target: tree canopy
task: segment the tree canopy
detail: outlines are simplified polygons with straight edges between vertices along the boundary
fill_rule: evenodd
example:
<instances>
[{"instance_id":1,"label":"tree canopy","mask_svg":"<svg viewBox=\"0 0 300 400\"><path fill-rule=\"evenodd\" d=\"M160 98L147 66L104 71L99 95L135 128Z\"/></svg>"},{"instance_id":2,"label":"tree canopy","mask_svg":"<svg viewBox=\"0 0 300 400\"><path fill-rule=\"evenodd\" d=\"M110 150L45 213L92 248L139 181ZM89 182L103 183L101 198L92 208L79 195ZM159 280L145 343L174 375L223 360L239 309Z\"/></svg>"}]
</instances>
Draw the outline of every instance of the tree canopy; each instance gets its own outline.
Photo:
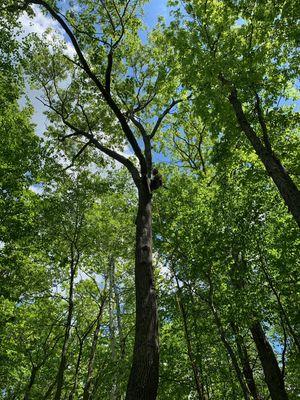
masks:
<instances>
[{"instance_id":1,"label":"tree canopy","mask_svg":"<svg viewBox=\"0 0 300 400\"><path fill-rule=\"evenodd\" d=\"M299 79L299 5L297 1L169 0L166 15L147 28L148 13L153 13L158 3L141 0L3 0L0 6L0 302L0 400L98 400L169 400L184 399L213 400L295 400L300 396L299 237L300 216ZM34 123L43 111L44 130ZM26 27L25 20L34 24Z\"/></svg>"}]
</instances>

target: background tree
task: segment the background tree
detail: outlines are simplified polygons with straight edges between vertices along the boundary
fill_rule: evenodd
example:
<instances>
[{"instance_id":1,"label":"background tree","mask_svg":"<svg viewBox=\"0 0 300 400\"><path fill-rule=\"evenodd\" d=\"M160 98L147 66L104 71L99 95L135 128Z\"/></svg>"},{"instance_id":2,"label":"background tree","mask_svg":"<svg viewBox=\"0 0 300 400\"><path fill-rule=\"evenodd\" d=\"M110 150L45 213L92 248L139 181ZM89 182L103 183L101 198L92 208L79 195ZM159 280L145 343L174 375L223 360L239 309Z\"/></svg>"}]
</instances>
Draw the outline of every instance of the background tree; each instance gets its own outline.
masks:
<instances>
[{"instance_id":1,"label":"background tree","mask_svg":"<svg viewBox=\"0 0 300 400\"><path fill-rule=\"evenodd\" d=\"M214 135L215 142L220 142L230 153L235 152L235 145L251 146L277 187L285 203L298 225L300 221L300 193L297 187L299 174L295 169L296 158L299 153L297 121L299 117L295 107L297 81L299 73L298 39L293 21L296 5L293 1L288 5L284 2L273 3L259 2L202 1L183 2L181 9L177 0L170 3L177 9L173 14L175 18L168 31L168 43L172 48L169 54L171 66L175 58L179 59L176 69L180 71L182 80L188 89L194 89L194 106L197 114L202 120L207 129Z\"/></svg>"}]
</instances>

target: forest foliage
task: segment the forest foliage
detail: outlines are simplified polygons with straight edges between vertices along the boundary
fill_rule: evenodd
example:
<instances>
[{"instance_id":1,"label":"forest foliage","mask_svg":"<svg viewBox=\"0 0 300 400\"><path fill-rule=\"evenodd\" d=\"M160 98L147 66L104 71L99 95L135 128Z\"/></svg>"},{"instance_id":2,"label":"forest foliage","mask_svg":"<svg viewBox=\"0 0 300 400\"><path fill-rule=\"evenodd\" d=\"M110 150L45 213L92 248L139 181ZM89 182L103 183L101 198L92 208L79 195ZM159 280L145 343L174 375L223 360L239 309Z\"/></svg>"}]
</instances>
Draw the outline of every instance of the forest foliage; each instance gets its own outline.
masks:
<instances>
[{"instance_id":1,"label":"forest foliage","mask_svg":"<svg viewBox=\"0 0 300 400\"><path fill-rule=\"evenodd\" d=\"M169 18L159 18L155 27L145 30L144 0L3 0L0 8L0 400L98 400L165 400L188 399L211 400L297 400L300 395L299 233L300 217L299 64L299 2L259 0L169 0ZM33 19L40 14L50 25L43 33L24 33L22 23L23 15ZM37 110L27 94L30 87L38 92L47 127L42 131L31 121ZM154 182L153 168L157 169L162 182Z\"/></svg>"}]
</instances>

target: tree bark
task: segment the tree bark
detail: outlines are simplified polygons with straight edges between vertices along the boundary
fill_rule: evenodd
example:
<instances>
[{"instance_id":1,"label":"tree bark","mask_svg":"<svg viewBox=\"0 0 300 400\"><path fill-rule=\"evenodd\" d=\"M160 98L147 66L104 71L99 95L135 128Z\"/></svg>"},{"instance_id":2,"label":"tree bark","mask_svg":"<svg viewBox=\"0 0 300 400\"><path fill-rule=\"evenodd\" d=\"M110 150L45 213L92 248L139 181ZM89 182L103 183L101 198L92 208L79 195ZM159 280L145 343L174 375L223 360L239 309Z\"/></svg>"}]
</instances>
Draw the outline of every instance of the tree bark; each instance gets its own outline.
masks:
<instances>
[{"instance_id":1,"label":"tree bark","mask_svg":"<svg viewBox=\"0 0 300 400\"><path fill-rule=\"evenodd\" d=\"M37 366L33 365L31 371L31 373L29 383L26 389L24 397L24 400L29 400L30 396L31 389L34 384L36 376L36 374L39 368Z\"/></svg>"},{"instance_id":2,"label":"tree bark","mask_svg":"<svg viewBox=\"0 0 300 400\"><path fill-rule=\"evenodd\" d=\"M227 339L225 331L220 317L218 311L215 306L213 296L213 283L209 275L208 279L209 281L209 296L208 303L210 307L216 325L221 339L234 367L240 386L242 390L244 399L246 400L250 400L250 393L248 388L244 380L244 377L239 365L237 358L231 345Z\"/></svg>"},{"instance_id":3,"label":"tree bark","mask_svg":"<svg viewBox=\"0 0 300 400\"><path fill-rule=\"evenodd\" d=\"M97 318L96 327L94 331L92 344L89 357L88 366L88 371L86 381L83 392L82 400L90 400L91 396L92 385L94 369L94 364L99 336L101 326L102 316L104 308L106 298L104 297L103 296L102 300Z\"/></svg>"},{"instance_id":4,"label":"tree bark","mask_svg":"<svg viewBox=\"0 0 300 400\"><path fill-rule=\"evenodd\" d=\"M60 400L64 381L64 373L66 368L67 362L67 349L69 341L70 335L74 304L73 300L74 292L74 280L76 268L79 257L78 254L75 262L75 249L72 243L71 250L72 258L70 268L70 279L68 301L68 312L66 325L63 345L62 349L60 362L59 369L57 375L56 382L57 382L55 395L53 400Z\"/></svg>"},{"instance_id":5,"label":"tree bark","mask_svg":"<svg viewBox=\"0 0 300 400\"><path fill-rule=\"evenodd\" d=\"M244 399L246 400L250 400L250 393L246 384L245 383L244 378L237 359L233 349L226 337L226 335L220 318L217 311L214 306L215 305L211 304L211 308L214 319L220 335L221 339L228 354L230 358L237 376L240 386L242 390Z\"/></svg>"},{"instance_id":6,"label":"tree bark","mask_svg":"<svg viewBox=\"0 0 300 400\"><path fill-rule=\"evenodd\" d=\"M135 338L133 360L126 393L126 400L156 400L159 376L159 358L158 325L157 308L153 266L152 259L152 215L151 194L146 176L138 186L139 194L139 200L138 211L136 221L136 243L135 266L136 308L136 315Z\"/></svg>"},{"instance_id":7,"label":"tree bark","mask_svg":"<svg viewBox=\"0 0 300 400\"><path fill-rule=\"evenodd\" d=\"M253 339L255 343L265 376L265 380L267 384L270 394L272 400L289 400L285 389L284 380L279 367L276 357L270 344L267 339L260 323L256 321L250 328L252 335Z\"/></svg>"},{"instance_id":8,"label":"tree bark","mask_svg":"<svg viewBox=\"0 0 300 400\"><path fill-rule=\"evenodd\" d=\"M114 284L115 266L113 257L111 257L109 261L109 332L110 340L111 358L111 362L113 366L113 375L111 388L110 393L110 400L116 400L118 392L117 382L118 382L116 374L117 359L116 354L116 334L115 330L114 311Z\"/></svg>"},{"instance_id":9,"label":"tree bark","mask_svg":"<svg viewBox=\"0 0 300 400\"><path fill-rule=\"evenodd\" d=\"M234 322L231 324L233 332L234 332L237 349L240 361L241 361L243 373L249 390L254 400L259 400L262 398L261 397L258 392L253 373L253 371L250 364L248 352L244 343L244 341L239 332L238 328Z\"/></svg>"},{"instance_id":10,"label":"tree bark","mask_svg":"<svg viewBox=\"0 0 300 400\"><path fill-rule=\"evenodd\" d=\"M266 337L259 321L257 321L249 327L261 362L265 378L272 400L284 400L288 399L284 385L284 380L278 365L276 357L271 346ZM245 284L243 270L247 268L247 264L241 253L232 254L235 262L233 271L231 278L233 286L237 290L244 290Z\"/></svg>"},{"instance_id":11,"label":"tree bark","mask_svg":"<svg viewBox=\"0 0 300 400\"><path fill-rule=\"evenodd\" d=\"M77 389L78 382L78 378L82 356L84 342L86 338L87 334L86 336L85 334L83 338L79 338L79 348L78 352L76 365L75 369L75 373L73 379L73 385L69 395L69 399L67 400L73 400Z\"/></svg>"},{"instance_id":12,"label":"tree bark","mask_svg":"<svg viewBox=\"0 0 300 400\"><path fill-rule=\"evenodd\" d=\"M232 105L238 122L242 130L251 143L256 153L264 165L268 173L273 180L279 191L289 210L300 228L300 192L290 176L272 149L268 138L266 132L264 132L265 139L264 140L264 145L262 141L258 136L250 124L243 110L242 105L238 97L236 89L232 89L229 100Z\"/></svg>"},{"instance_id":13,"label":"tree bark","mask_svg":"<svg viewBox=\"0 0 300 400\"><path fill-rule=\"evenodd\" d=\"M291 324L288 316L282 303L280 298L280 294L278 292L268 271L267 261L258 243L258 246L260 254L261 266L267 281L273 293L276 298L279 310L279 314L283 324L285 322L288 328L289 332L289 333L292 337L297 348L299 353L300 353L300 339Z\"/></svg>"},{"instance_id":14,"label":"tree bark","mask_svg":"<svg viewBox=\"0 0 300 400\"><path fill-rule=\"evenodd\" d=\"M116 306L117 329L118 331L118 339L120 351L121 358L124 359L125 355L125 339L124 339L122 323L121 318L121 314L120 297L119 290L115 281L114 279L114 285L113 287L114 291L114 295Z\"/></svg>"},{"instance_id":15,"label":"tree bark","mask_svg":"<svg viewBox=\"0 0 300 400\"><path fill-rule=\"evenodd\" d=\"M188 353L188 355L193 373L194 376L195 388L197 392L199 400L207 400L208 398L205 393L200 373L199 368L195 360L193 353L188 326L187 315L185 307L183 303L182 296L182 292L178 280L174 273L175 278L177 287L177 292L176 296L183 323L184 331L186 342Z\"/></svg>"}]
</instances>

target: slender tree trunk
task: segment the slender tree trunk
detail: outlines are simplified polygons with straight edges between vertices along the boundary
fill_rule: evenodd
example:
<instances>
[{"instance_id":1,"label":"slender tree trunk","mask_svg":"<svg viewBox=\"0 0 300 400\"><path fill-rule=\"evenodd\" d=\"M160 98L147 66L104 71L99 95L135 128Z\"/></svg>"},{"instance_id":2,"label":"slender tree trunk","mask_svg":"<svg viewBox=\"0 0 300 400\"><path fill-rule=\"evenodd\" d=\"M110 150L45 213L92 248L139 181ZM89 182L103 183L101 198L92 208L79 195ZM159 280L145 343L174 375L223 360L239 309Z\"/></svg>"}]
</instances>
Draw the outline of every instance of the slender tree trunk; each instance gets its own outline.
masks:
<instances>
[{"instance_id":1,"label":"slender tree trunk","mask_svg":"<svg viewBox=\"0 0 300 400\"><path fill-rule=\"evenodd\" d=\"M99 310L99 312L97 318L96 327L94 332L92 344L89 357L88 366L88 371L86 381L84 388L82 400L90 400L91 396L92 385L94 369L94 364L96 352L97 344L98 342L101 325L102 317L103 312L105 303L105 297L103 297Z\"/></svg>"},{"instance_id":2,"label":"slender tree trunk","mask_svg":"<svg viewBox=\"0 0 300 400\"><path fill-rule=\"evenodd\" d=\"M238 352L239 358L241 362L244 376L247 383L247 385L252 397L256 400L260 400L262 398L261 397L258 392L254 378L253 371L250 364L248 352L244 343L244 341L239 332L238 328L234 322L231 324L235 337Z\"/></svg>"},{"instance_id":3,"label":"slender tree trunk","mask_svg":"<svg viewBox=\"0 0 300 400\"><path fill-rule=\"evenodd\" d=\"M53 390L56 385L56 378L55 381L52 383L51 384L48 388L45 394L42 399L45 400L47 400L50 396L52 394Z\"/></svg>"},{"instance_id":4,"label":"slender tree trunk","mask_svg":"<svg viewBox=\"0 0 300 400\"><path fill-rule=\"evenodd\" d=\"M270 394L272 400L287 400L288 398L285 388L283 376L282 376L276 357L270 344L267 339L260 323L256 321L250 328L252 335L253 339L255 343L265 376L265 380L269 389Z\"/></svg>"},{"instance_id":5,"label":"slender tree trunk","mask_svg":"<svg viewBox=\"0 0 300 400\"><path fill-rule=\"evenodd\" d=\"M197 358L196 358L200 376L203 380L203 393L205 400L209 400L210 396L209 391L209 384L206 375L206 380L204 375L203 374L203 362L202 357L201 357L203 352L201 348L202 345L198 336L199 329L198 325L198 321L195 312L193 312L193 329L196 340L196 350ZM194 295L193 294L190 287L189 286L189 290L190 300L193 306L194 310L196 310Z\"/></svg>"},{"instance_id":6,"label":"slender tree trunk","mask_svg":"<svg viewBox=\"0 0 300 400\"><path fill-rule=\"evenodd\" d=\"M233 373L232 372L232 361L227 350L226 356L228 367L227 372L229 376L231 387L231 396L232 400L237 400L238 395L237 392L235 383L236 383L235 377Z\"/></svg>"},{"instance_id":7,"label":"slender tree trunk","mask_svg":"<svg viewBox=\"0 0 300 400\"><path fill-rule=\"evenodd\" d=\"M265 139L263 144L262 140L257 135L250 124L243 110L241 102L238 98L236 89L233 89L229 98L229 100L232 105L238 122L241 128L251 143L256 153L264 165L268 173L273 180L288 208L300 228L300 192L290 176L272 149L266 133L264 132Z\"/></svg>"},{"instance_id":8,"label":"slender tree trunk","mask_svg":"<svg viewBox=\"0 0 300 400\"><path fill-rule=\"evenodd\" d=\"M126 400L156 400L159 376L159 358L158 325L156 295L154 281L154 275L152 259L152 215L151 196L148 185L145 177L145 182L142 181L139 187L139 203L136 224L136 243L135 268L136 308L135 342L134 347L133 360L126 393Z\"/></svg>"},{"instance_id":9,"label":"slender tree trunk","mask_svg":"<svg viewBox=\"0 0 300 400\"><path fill-rule=\"evenodd\" d=\"M82 356L82 352L83 348L84 340L80 340L79 345L79 349L77 357L76 367L75 370L75 374L73 378L73 385L71 391L69 395L69 400L73 400L76 392L78 381L78 377L81 360Z\"/></svg>"},{"instance_id":10,"label":"slender tree trunk","mask_svg":"<svg viewBox=\"0 0 300 400\"><path fill-rule=\"evenodd\" d=\"M57 382L56 391L54 398L56 400L60 400L64 381L64 373L66 368L67 362L67 349L69 341L74 304L73 302L74 288L74 281L76 264L72 256L72 260L70 270L70 280L68 300L68 312L65 332L63 345L61 355L60 363L56 381ZM73 253L73 248L72 251Z\"/></svg>"},{"instance_id":11,"label":"slender tree trunk","mask_svg":"<svg viewBox=\"0 0 300 400\"><path fill-rule=\"evenodd\" d=\"M114 296L116 305L116 312L117 322L118 336L119 346L122 360L125 356L125 344L123 332L121 317L120 297L118 288L116 283L114 279L114 284L113 288L114 292Z\"/></svg>"},{"instance_id":12,"label":"slender tree trunk","mask_svg":"<svg viewBox=\"0 0 300 400\"><path fill-rule=\"evenodd\" d=\"M249 327L252 334L262 366L265 378L272 400L284 400L288 399L284 385L284 380L278 365L276 357L271 346L266 337L259 321ZM238 290L244 290L245 284L243 277L243 269L246 270L247 264L242 254L233 254L234 262L235 260L233 274L231 278L233 286Z\"/></svg>"},{"instance_id":13,"label":"slender tree trunk","mask_svg":"<svg viewBox=\"0 0 300 400\"><path fill-rule=\"evenodd\" d=\"M267 281L273 293L276 298L279 310L280 317L282 321L282 325L284 321L285 322L288 328L288 330L293 339L296 346L300 354L300 339L299 337L293 328L291 324L288 316L284 308L280 298L280 294L278 292L268 271L267 261L262 251L261 250L259 245L258 244L259 249L261 262L261 266Z\"/></svg>"},{"instance_id":14,"label":"slender tree trunk","mask_svg":"<svg viewBox=\"0 0 300 400\"><path fill-rule=\"evenodd\" d=\"M33 365L31 371L31 373L29 383L26 389L24 397L24 400L29 400L30 396L31 389L34 384L36 376L38 369L38 367Z\"/></svg>"},{"instance_id":15,"label":"slender tree trunk","mask_svg":"<svg viewBox=\"0 0 300 400\"><path fill-rule=\"evenodd\" d=\"M246 384L244 380L244 377L242 373L236 356L232 347L226 337L226 334L221 320L218 311L215 306L214 302L213 289L213 283L210 276L208 276L209 284L209 296L208 303L212 312L220 337L229 356L231 360L237 376L245 400L250 400L250 393Z\"/></svg>"},{"instance_id":16,"label":"slender tree trunk","mask_svg":"<svg viewBox=\"0 0 300 400\"><path fill-rule=\"evenodd\" d=\"M243 394L245 400L250 400L250 394L247 386L245 383L244 378L237 359L233 349L226 337L226 336L221 320L215 307L212 303L210 305L214 319L220 335L220 337L224 345L225 349L226 349L231 360L236 373L240 386L242 390Z\"/></svg>"},{"instance_id":17,"label":"slender tree trunk","mask_svg":"<svg viewBox=\"0 0 300 400\"><path fill-rule=\"evenodd\" d=\"M118 391L117 386L116 365L117 367L116 358L116 351L115 324L113 310L114 312L114 284L115 266L113 257L111 257L109 261L109 328L110 338L111 356L111 360L113 367L114 372L113 373L113 377L112 384L110 392L110 400L116 400Z\"/></svg>"},{"instance_id":18,"label":"slender tree trunk","mask_svg":"<svg viewBox=\"0 0 300 400\"><path fill-rule=\"evenodd\" d=\"M199 400L207 400L207 397L204 391L204 385L203 385L199 369L194 357L190 338L187 319L187 315L185 307L183 303L182 296L182 292L178 280L174 273L175 278L177 287L177 294L176 296L183 323L185 337L187 346L188 354L194 377L195 386L198 396Z\"/></svg>"}]
</instances>

